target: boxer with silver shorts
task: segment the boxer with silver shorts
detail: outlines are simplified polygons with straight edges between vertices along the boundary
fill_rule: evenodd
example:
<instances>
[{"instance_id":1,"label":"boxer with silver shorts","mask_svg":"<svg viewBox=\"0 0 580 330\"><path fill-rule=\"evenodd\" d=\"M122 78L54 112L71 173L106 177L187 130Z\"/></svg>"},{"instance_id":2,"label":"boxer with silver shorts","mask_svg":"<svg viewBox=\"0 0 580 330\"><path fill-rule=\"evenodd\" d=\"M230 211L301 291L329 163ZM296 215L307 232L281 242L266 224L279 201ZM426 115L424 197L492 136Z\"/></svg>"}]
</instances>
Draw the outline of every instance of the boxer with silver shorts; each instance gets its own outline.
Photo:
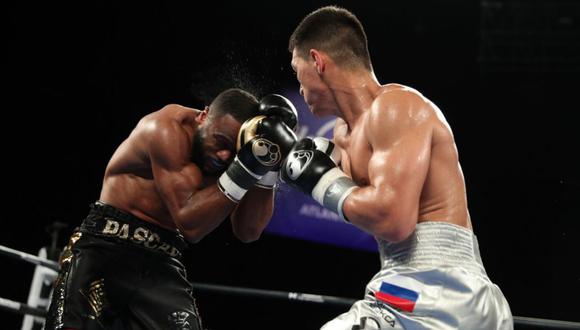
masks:
<instances>
[{"instance_id":1,"label":"boxer with silver shorts","mask_svg":"<svg viewBox=\"0 0 580 330\"><path fill-rule=\"evenodd\" d=\"M324 325L323 330L400 329L513 329L513 321L509 306L500 289L489 280L481 261L468 210L465 183L453 134L443 114L436 105L416 90L399 84L380 84L373 70L364 29L355 15L343 8L328 6L310 13L297 26L289 40L289 51L293 54L291 63L300 84L300 91L313 114L317 116L337 116L333 141L306 138L297 142L282 167L282 179L290 185L311 196L326 208L335 212L345 221L375 236L379 243L382 265L380 272L369 282L364 299L354 304L351 310Z\"/></svg>"},{"instance_id":2,"label":"boxer with silver shorts","mask_svg":"<svg viewBox=\"0 0 580 330\"><path fill-rule=\"evenodd\" d=\"M402 242L392 243L383 240L379 241L382 268L367 285L365 298L355 303L350 310L326 324L322 330L346 329L513 329L513 323L509 307L500 289L488 278L482 263L476 238L470 230L450 223L427 221L418 224L414 232Z\"/></svg>"}]
</instances>

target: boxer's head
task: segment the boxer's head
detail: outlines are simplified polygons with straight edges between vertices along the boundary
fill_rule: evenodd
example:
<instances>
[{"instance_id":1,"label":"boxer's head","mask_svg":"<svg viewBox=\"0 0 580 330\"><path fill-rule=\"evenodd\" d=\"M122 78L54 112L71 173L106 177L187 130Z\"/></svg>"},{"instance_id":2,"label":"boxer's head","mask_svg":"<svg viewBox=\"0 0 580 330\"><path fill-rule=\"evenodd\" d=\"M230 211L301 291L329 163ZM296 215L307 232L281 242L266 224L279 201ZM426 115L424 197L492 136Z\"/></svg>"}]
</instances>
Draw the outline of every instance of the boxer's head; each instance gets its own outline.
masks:
<instances>
[{"instance_id":1,"label":"boxer's head","mask_svg":"<svg viewBox=\"0 0 580 330\"><path fill-rule=\"evenodd\" d=\"M324 115L331 114L336 106L334 98L331 94L327 83L321 76L331 61L338 69L347 70L372 70L366 35L360 22L355 15L345 9L333 6L329 6L318 9L306 16L294 31L289 40L289 50L292 54L292 65L300 85L300 91L313 113L317 115Z\"/></svg>"},{"instance_id":2,"label":"boxer's head","mask_svg":"<svg viewBox=\"0 0 580 330\"><path fill-rule=\"evenodd\" d=\"M229 89L219 94L211 103L210 106L206 108L197 116L198 128L194 136L193 156L193 161L197 164L204 174L211 175L216 175L224 171L234 158L236 151L236 142L238 133L243 122L252 117L257 116L258 100L254 96L247 92L240 89Z\"/></svg>"}]
</instances>

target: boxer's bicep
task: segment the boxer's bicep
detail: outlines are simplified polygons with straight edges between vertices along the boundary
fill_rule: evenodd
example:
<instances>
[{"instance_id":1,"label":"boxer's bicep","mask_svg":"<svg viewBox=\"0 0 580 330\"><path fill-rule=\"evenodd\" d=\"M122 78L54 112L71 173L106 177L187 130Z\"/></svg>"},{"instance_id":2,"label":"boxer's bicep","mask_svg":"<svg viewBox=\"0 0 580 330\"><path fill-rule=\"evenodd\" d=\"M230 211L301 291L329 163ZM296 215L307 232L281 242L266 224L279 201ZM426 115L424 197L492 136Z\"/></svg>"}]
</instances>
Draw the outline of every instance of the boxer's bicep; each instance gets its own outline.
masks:
<instances>
[{"instance_id":1,"label":"boxer's bicep","mask_svg":"<svg viewBox=\"0 0 580 330\"><path fill-rule=\"evenodd\" d=\"M399 219L415 219L418 211L419 200L429 164L431 145L431 132L426 125L410 125L401 122L396 133L389 133L379 127L371 129L376 136L371 143L373 153L368 164L369 184L376 189L378 198L392 199L389 210L390 214ZM376 122L370 125L378 126Z\"/></svg>"},{"instance_id":2,"label":"boxer's bicep","mask_svg":"<svg viewBox=\"0 0 580 330\"><path fill-rule=\"evenodd\" d=\"M392 241L403 239L413 230L417 220L420 195L427 171L429 163L431 144L431 131L428 124L429 120L420 119L425 113L413 111L413 103L403 98L403 103L396 99L387 98L383 106L372 109L365 126L365 130L372 152L368 165L369 186L353 191L345 203L345 213L353 213L353 207L360 210L359 216L363 222L367 219L367 226L373 234Z\"/></svg>"}]
</instances>

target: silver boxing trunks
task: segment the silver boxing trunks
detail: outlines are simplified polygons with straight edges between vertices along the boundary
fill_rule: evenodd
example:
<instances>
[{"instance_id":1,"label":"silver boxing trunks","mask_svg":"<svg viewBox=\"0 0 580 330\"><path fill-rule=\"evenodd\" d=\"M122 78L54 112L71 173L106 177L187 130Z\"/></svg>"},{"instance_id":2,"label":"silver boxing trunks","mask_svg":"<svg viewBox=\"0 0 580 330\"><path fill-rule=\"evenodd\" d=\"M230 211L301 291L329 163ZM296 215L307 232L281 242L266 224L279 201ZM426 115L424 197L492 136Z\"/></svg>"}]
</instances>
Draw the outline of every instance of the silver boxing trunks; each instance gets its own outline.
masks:
<instances>
[{"instance_id":1,"label":"silver boxing trunks","mask_svg":"<svg viewBox=\"0 0 580 330\"><path fill-rule=\"evenodd\" d=\"M415 329L486 329L513 329L513 320L509 306L498 286L491 282L486 273L480 256L477 240L472 231L459 226L447 223L430 221L417 224L416 229L410 237L400 243L378 242L382 265L381 269L367 285L364 299L356 302L349 311L326 323L321 330Z\"/></svg>"}]
</instances>

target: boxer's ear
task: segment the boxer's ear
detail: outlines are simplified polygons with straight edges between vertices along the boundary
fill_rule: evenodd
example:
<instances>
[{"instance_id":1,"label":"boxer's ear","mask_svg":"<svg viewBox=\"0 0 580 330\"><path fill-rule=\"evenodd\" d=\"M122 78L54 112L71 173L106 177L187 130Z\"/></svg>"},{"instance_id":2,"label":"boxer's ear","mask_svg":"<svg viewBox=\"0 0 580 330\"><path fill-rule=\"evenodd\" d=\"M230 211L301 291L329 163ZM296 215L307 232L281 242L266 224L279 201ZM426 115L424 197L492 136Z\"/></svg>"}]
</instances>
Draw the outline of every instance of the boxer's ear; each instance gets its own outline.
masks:
<instances>
[{"instance_id":1,"label":"boxer's ear","mask_svg":"<svg viewBox=\"0 0 580 330\"><path fill-rule=\"evenodd\" d=\"M326 60L322 53L319 51L315 49L310 49L309 54L312 59L313 60L317 70L318 74L322 74L324 72L326 65Z\"/></svg>"},{"instance_id":2,"label":"boxer's ear","mask_svg":"<svg viewBox=\"0 0 580 330\"><path fill-rule=\"evenodd\" d=\"M209 110L209 108L207 105L202 111L198 113L196 117L196 122L197 120L198 124L202 124L207 118Z\"/></svg>"}]
</instances>

